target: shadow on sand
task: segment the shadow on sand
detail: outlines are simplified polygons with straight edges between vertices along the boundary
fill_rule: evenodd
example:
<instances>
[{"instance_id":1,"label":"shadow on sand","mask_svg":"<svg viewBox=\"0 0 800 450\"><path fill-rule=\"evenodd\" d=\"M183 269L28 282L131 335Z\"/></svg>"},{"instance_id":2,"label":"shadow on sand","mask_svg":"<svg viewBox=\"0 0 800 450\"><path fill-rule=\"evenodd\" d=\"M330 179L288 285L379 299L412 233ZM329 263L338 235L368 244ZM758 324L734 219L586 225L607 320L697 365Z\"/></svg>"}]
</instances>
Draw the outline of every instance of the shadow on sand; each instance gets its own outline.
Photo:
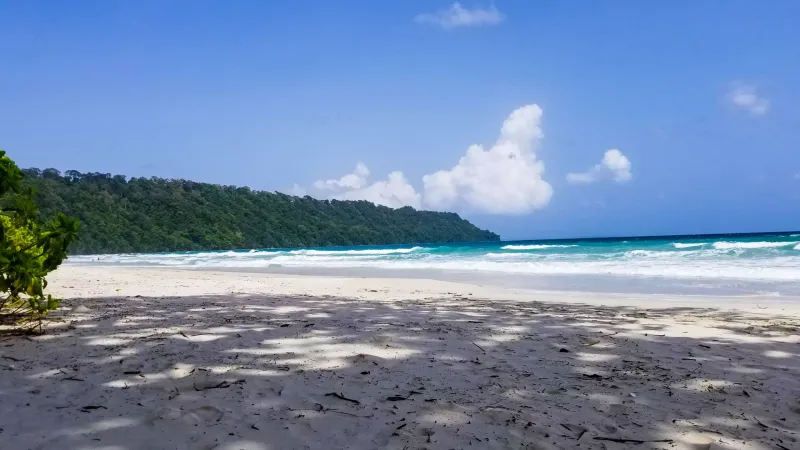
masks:
<instances>
[{"instance_id":1,"label":"shadow on sand","mask_svg":"<svg viewBox=\"0 0 800 450\"><path fill-rule=\"evenodd\" d=\"M797 449L800 424L800 368L797 318L757 318L746 314L695 308L650 309L448 298L386 303L331 297L265 297L238 295L171 298L126 298L68 299L47 335L38 337L0 336L0 396L5 411L0 426L0 447L11 449L392 449L487 448L491 449L636 448ZM697 330L717 328L705 338Z\"/></svg>"}]
</instances>

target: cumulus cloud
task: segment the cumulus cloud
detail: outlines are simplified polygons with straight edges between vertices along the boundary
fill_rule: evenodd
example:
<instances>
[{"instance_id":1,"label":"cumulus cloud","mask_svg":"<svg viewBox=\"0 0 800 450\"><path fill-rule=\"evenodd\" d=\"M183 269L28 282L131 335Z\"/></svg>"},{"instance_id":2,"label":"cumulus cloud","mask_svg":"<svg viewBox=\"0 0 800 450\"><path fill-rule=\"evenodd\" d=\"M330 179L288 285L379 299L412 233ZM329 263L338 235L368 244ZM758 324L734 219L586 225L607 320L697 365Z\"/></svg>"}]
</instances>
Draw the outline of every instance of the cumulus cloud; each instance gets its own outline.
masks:
<instances>
[{"instance_id":1,"label":"cumulus cloud","mask_svg":"<svg viewBox=\"0 0 800 450\"><path fill-rule=\"evenodd\" d=\"M365 164L358 162L354 171L338 179L318 180L313 183L313 188L318 192L318 196L342 200L364 200L393 208L399 208L405 206L421 208L421 196L408 182L402 172L398 171L391 172L385 180L377 181L370 184L368 180L370 172Z\"/></svg>"},{"instance_id":2,"label":"cumulus cloud","mask_svg":"<svg viewBox=\"0 0 800 450\"><path fill-rule=\"evenodd\" d=\"M544 135L540 127L542 111L538 105L533 104L514 110L503 124L498 141L489 150L480 145L471 145L457 165L448 170L441 170L423 177L425 205L435 209L448 209L461 204L469 206L477 211L495 214L521 214L545 207L552 197L553 190L550 184L543 179L544 163L536 159L535 148Z\"/></svg>"},{"instance_id":3,"label":"cumulus cloud","mask_svg":"<svg viewBox=\"0 0 800 450\"><path fill-rule=\"evenodd\" d=\"M409 184L402 172L398 171L392 171L388 176L386 180L376 182L361 189L347 191L335 197L344 200L366 200L378 204L394 208L399 208L405 206L410 206L419 209L421 206L421 196L418 194L413 186Z\"/></svg>"},{"instance_id":4,"label":"cumulus cloud","mask_svg":"<svg viewBox=\"0 0 800 450\"><path fill-rule=\"evenodd\" d=\"M764 115L769 111L770 105L770 101L766 98L759 95L756 87L752 85L740 82L732 82L727 97L729 102L736 107L747 111L756 116Z\"/></svg>"},{"instance_id":5,"label":"cumulus cloud","mask_svg":"<svg viewBox=\"0 0 800 450\"><path fill-rule=\"evenodd\" d=\"M370 172L366 165L358 163L354 171L337 179L320 180L313 183L310 194L318 197L348 200L365 200L395 208L406 206L439 210L465 209L492 214L522 214L546 207L553 194L552 186L543 179L544 165L537 157L535 149L543 137L541 126L542 110L538 105L530 104L513 111L503 123L498 140L489 149L477 144L470 146L454 167L428 174L422 178L423 190L418 193L400 171L391 172L386 179L370 183L369 178ZM303 189L296 185L295 192Z\"/></svg>"},{"instance_id":6,"label":"cumulus cloud","mask_svg":"<svg viewBox=\"0 0 800 450\"><path fill-rule=\"evenodd\" d=\"M567 181L571 183L586 184L591 183L605 179L612 179L618 182L624 182L628 181L632 178L631 171L631 164L627 157L617 149L611 149L606 151L601 162L597 164L585 172L579 173L569 173L566 177Z\"/></svg>"},{"instance_id":7,"label":"cumulus cloud","mask_svg":"<svg viewBox=\"0 0 800 450\"><path fill-rule=\"evenodd\" d=\"M483 26L496 25L502 22L505 17L494 6L484 9L479 7L469 8L463 7L459 2L455 2L447 8L431 13L425 13L417 15L414 20L418 23L423 24L432 24L447 29L460 27Z\"/></svg>"},{"instance_id":8,"label":"cumulus cloud","mask_svg":"<svg viewBox=\"0 0 800 450\"><path fill-rule=\"evenodd\" d=\"M363 187L367 184L367 177L369 176L370 172L367 166L361 162L358 162L353 173L347 174L338 179L322 180L315 181L313 185L317 190L332 191L337 191L349 189L359 189Z\"/></svg>"}]
</instances>

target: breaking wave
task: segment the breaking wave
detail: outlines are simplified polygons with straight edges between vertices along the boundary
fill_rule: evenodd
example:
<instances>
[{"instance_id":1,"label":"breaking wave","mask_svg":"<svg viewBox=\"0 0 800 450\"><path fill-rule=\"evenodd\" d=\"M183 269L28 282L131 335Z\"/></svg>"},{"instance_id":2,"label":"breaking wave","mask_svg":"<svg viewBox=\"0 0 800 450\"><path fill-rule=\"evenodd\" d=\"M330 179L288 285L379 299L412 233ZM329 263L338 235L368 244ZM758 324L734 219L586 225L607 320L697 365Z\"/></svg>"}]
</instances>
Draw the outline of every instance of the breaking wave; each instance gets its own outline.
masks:
<instances>
[{"instance_id":1,"label":"breaking wave","mask_svg":"<svg viewBox=\"0 0 800 450\"><path fill-rule=\"evenodd\" d=\"M380 255L405 254L421 250L424 248L422 247L417 246L409 248L381 249L349 250L322 250L306 249L289 251L288 254L305 255L351 255L355 256L362 255Z\"/></svg>"},{"instance_id":2,"label":"breaking wave","mask_svg":"<svg viewBox=\"0 0 800 450\"><path fill-rule=\"evenodd\" d=\"M732 242L722 241L720 242L713 242L712 247L716 249L726 250L735 249L751 249L774 248L793 246L799 242Z\"/></svg>"},{"instance_id":3,"label":"breaking wave","mask_svg":"<svg viewBox=\"0 0 800 450\"><path fill-rule=\"evenodd\" d=\"M701 247L707 244L703 243L673 243L673 246L678 249L687 248Z\"/></svg>"},{"instance_id":4,"label":"breaking wave","mask_svg":"<svg viewBox=\"0 0 800 450\"><path fill-rule=\"evenodd\" d=\"M513 250L517 251L532 250L539 250L555 248L562 248L577 247L577 245L546 245L506 245L501 247L502 250Z\"/></svg>"},{"instance_id":5,"label":"breaking wave","mask_svg":"<svg viewBox=\"0 0 800 450\"><path fill-rule=\"evenodd\" d=\"M251 250L72 256L68 259L67 264L86 264L224 269L264 269L277 266L292 268L328 268L411 269L539 275L605 275L625 277L653 277L683 279L715 279L800 282L800 240L785 234L736 237L720 236L703 239L697 236L675 237L669 239L641 238L575 240L562 243L543 243L527 242L444 245L388 246L293 249L255 249Z\"/></svg>"}]
</instances>

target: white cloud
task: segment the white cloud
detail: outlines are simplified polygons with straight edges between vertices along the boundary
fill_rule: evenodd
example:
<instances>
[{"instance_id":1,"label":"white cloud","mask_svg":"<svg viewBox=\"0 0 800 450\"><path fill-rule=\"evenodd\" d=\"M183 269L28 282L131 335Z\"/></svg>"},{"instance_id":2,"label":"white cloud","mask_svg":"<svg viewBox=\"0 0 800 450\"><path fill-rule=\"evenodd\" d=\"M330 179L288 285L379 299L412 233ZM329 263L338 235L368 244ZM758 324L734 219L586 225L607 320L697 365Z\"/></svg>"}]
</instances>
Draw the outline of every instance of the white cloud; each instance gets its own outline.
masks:
<instances>
[{"instance_id":1,"label":"white cloud","mask_svg":"<svg viewBox=\"0 0 800 450\"><path fill-rule=\"evenodd\" d=\"M423 24L432 24L447 29L462 27L490 25L496 25L502 22L505 17L494 6L484 9L477 7L471 9L463 7L459 2L455 2L447 8L433 13L425 13L417 15L414 20L418 23Z\"/></svg>"},{"instance_id":2,"label":"white cloud","mask_svg":"<svg viewBox=\"0 0 800 450\"><path fill-rule=\"evenodd\" d=\"M391 172L386 179L369 184L368 179L370 172L366 165L359 161L353 173L347 174L338 179L324 180L319 180L313 183L313 188L320 192L321 196L341 200L364 200L393 208L399 208L405 206L411 206L419 209L421 205L421 197L405 178L402 172L398 171Z\"/></svg>"},{"instance_id":3,"label":"white cloud","mask_svg":"<svg viewBox=\"0 0 800 450\"><path fill-rule=\"evenodd\" d=\"M425 205L437 209L448 209L464 203L478 211L494 214L521 214L545 207L551 199L553 190L550 184L543 180L544 164L535 157L534 149L543 136L540 126L542 111L538 105L533 104L514 110L504 123L498 141L488 151L480 145L472 145L454 168L441 170L423 177Z\"/></svg>"},{"instance_id":4,"label":"white cloud","mask_svg":"<svg viewBox=\"0 0 800 450\"><path fill-rule=\"evenodd\" d=\"M358 189L364 187L367 183L367 177L369 176L370 172L367 166L361 162L358 162L353 173L347 174L338 179L323 180L319 180L313 183L314 187L319 190L336 191L346 189Z\"/></svg>"},{"instance_id":5,"label":"white cloud","mask_svg":"<svg viewBox=\"0 0 800 450\"><path fill-rule=\"evenodd\" d=\"M738 108L746 110L752 114L758 116L766 114L769 110L770 106L770 101L766 98L759 95L756 87L751 85L740 82L732 82L727 97L731 104Z\"/></svg>"},{"instance_id":6,"label":"white cloud","mask_svg":"<svg viewBox=\"0 0 800 450\"><path fill-rule=\"evenodd\" d=\"M399 208L405 206L410 206L419 209L421 206L421 196L416 191L408 182L402 172L398 171L393 171L388 175L387 180L376 182L362 189L358 190L348 191L336 197L343 200L364 200L394 208Z\"/></svg>"},{"instance_id":7,"label":"white cloud","mask_svg":"<svg viewBox=\"0 0 800 450\"><path fill-rule=\"evenodd\" d=\"M586 184L610 178L618 182L624 182L628 181L632 178L631 171L631 162L617 149L611 149L606 151L601 162L583 173L569 173L566 177L567 181L571 183L582 183Z\"/></svg>"},{"instance_id":8,"label":"white cloud","mask_svg":"<svg viewBox=\"0 0 800 450\"><path fill-rule=\"evenodd\" d=\"M531 104L513 111L503 123L498 141L487 149L480 145L471 145L455 166L447 170L440 170L423 177L424 194L416 191L400 171L391 172L385 180L370 183L368 179L370 173L368 167L359 162L354 171L338 179L320 180L312 183L311 194L319 197L346 200L364 200L395 208L407 206L440 210L447 210L468 208L478 212L494 214L522 214L546 207L554 193L551 185L543 179L544 163L537 158L534 150L543 136L540 124L543 110L537 105ZM301 193L302 188L297 186L293 190Z\"/></svg>"}]
</instances>

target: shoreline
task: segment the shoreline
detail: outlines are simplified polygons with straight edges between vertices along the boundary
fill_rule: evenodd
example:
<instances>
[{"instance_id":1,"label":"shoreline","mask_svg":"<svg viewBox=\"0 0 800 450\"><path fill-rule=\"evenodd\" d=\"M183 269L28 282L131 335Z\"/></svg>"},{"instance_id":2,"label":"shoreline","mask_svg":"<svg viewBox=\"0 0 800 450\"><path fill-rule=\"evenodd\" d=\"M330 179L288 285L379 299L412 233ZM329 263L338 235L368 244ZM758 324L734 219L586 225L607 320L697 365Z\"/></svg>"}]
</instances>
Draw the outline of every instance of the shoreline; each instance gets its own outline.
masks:
<instances>
[{"instance_id":1,"label":"shoreline","mask_svg":"<svg viewBox=\"0 0 800 450\"><path fill-rule=\"evenodd\" d=\"M118 449L375 449L470 448L545 450L577 448L609 450L630 448L626 439L646 442L642 448L756 450L798 447L800 378L800 311L795 303L780 303L781 298L656 299L642 296L543 293L423 279L331 277L185 270L63 266L49 277L51 294L65 298L43 337L1 336L0 389L5 407L0 413L4 442L9 448Z\"/></svg>"},{"instance_id":2,"label":"shoreline","mask_svg":"<svg viewBox=\"0 0 800 450\"><path fill-rule=\"evenodd\" d=\"M712 280L663 277L604 275L545 275L523 274L483 271L466 271L435 269L401 269L354 267L290 267L277 265L269 267L217 267L99 264L67 263L63 267L71 267L148 270L177 270L193 272L204 272L261 274L273 276L309 276L314 277L428 280L486 286L502 289L544 293L618 296L625 295L714 298L767 297L778 297L800 301L800 284L784 282L725 279Z\"/></svg>"},{"instance_id":3,"label":"shoreline","mask_svg":"<svg viewBox=\"0 0 800 450\"><path fill-rule=\"evenodd\" d=\"M782 305L792 312L800 314L800 295L775 295L771 293L743 293L733 294L711 293L597 291L572 289L538 289L496 281L502 274L464 272L460 273L416 269L400 270L379 268L373 269L323 268L220 268L171 267L66 264L50 276L55 277L67 270L70 275L95 270L112 274L117 271L135 273L213 274L212 276L225 276L262 277L270 279L298 279L360 280L372 284L423 283L435 292L438 285L460 286L465 290L483 290L488 297L504 296L519 301L575 302L577 297L589 304L602 305L606 303L642 307L652 306L650 302L665 302L672 306L697 306L699 302L706 306L724 309L746 309L754 312L764 305ZM578 276L565 276L565 278L581 278ZM446 289L440 286L439 292Z\"/></svg>"}]
</instances>

